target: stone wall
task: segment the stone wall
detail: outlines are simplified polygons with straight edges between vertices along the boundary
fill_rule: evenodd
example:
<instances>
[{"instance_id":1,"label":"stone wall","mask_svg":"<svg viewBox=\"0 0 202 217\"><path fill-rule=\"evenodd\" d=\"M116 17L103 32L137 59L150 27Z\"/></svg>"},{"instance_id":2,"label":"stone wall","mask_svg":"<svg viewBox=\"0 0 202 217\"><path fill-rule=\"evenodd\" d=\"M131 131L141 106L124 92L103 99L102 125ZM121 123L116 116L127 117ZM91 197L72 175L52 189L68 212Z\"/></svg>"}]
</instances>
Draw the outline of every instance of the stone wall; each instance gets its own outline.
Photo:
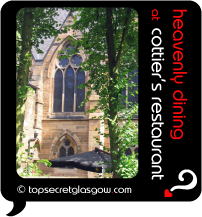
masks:
<instances>
[{"instance_id":1,"label":"stone wall","mask_svg":"<svg viewBox=\"0 0 202 217\"><path fill-rule=\"evenodd\" d=\"M68 41L68 37L73 35L74 32L71 30L66 33L58 35L51 45L43 61L35 61L32 57L32 67L30 68L32 72L32 79L31 84L39 88L34 94L33 96L29 96L26 103L26 107L24 123L24 129L26 136L23 141L25 145L24 149L28 147L28 140L34 137L34 131L38 132L38 137L36 141L30 143L32 147L36 143L40 145L38 150L40 159L47 159L49 160L58 158L59 146L63 137L68 137L74 145L74 154L77 154L94 150L96 146L101 149L103 148L96 141L95 137L101 140L103 144L108 148L110 148L110 140L99 135L95 128L100 129L101 125L98 117L103 114L99 110L92 114L84 114L84 112L70 113L53 113L54 80L56 60L57 60L58 53ZM99 174L85 171L78 169L49 168L43 164L39 164L39 168L43 171L43 174L48 174L51 176L55 176L85 178L98 178ZM90 97L90 101L85 104L85 111L94 108L98 101L99 96L93 91ZM70 15L67 19L64 25L70 25L73 19ZM87 56L81 51L79 52L84 62ZM85 72L85 82L89 81L89 72ZM77 31L74 38L81 38L81 32ZM108 133L108 130L102 126L103 133ZM86 87L85 92L89 91ZM90 119L95 116L97 117L94 119ZM108 124L105 121L105 126Z\"/></svg>"}]
</instances>

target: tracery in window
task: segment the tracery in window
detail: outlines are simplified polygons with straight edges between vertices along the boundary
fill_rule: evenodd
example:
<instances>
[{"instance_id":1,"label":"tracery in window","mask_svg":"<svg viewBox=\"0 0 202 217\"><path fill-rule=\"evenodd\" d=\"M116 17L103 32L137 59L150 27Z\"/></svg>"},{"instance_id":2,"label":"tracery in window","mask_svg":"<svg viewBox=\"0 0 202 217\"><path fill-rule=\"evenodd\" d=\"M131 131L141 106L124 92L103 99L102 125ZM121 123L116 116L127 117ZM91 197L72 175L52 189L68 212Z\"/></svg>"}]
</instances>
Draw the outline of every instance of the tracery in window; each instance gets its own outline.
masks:
<instances>
[{"instance_id":1,"label":"tracery in window","mask_svg":"<svg viewBox=\"0 0 202 217\"><path fill-rule=\"evenodd\" d=\"M71 146L70 145L70 141L67 139L64 140L64 145L67 147Z\"/></svg>"},{"instance_id":2,"label":"tracery in window","mask_svg":"<svg viewBox=\"0 0 202 217\"><path fill-rule=\"evenodd\" d=\"M78 67L82 60L82 58L80 56L76 55L75 54L72 58L72 64L77 67Z\"/></svg>"},{"instance_id":3,"label":"tracery in window","mask_svg":"<svg viewBox=\"0 0 202 217\"><path fill-rule=\"evenodd\" d=\"M84 83L85 83L85 73L79 65L82 61L82 56L81 58L80 54L76 54L68 58L68 59L63 57L63 59L62 60L57 58L56 63L56 71L54 81L54 95L53 108L53 112L84 112L84 104L79 108L80 104L84 101L85 97L85 88L80 89L77 87ZM59 55L62 56L66 55L70 50L74 49L75 48L71 45L66 45L64 49L61 49L65 51L61 51Z\"/></svg>"},{"instance_id":4,"label":"tracery in window","mask_svg":"<svg viewBox=\"0 0 202 217\"><path fill-rule=\"evenodd\" d=\"M64 58L65 59L60 59L59 61L59 65L62 67L66 67L68 64L68 59Z\"/></svg>"},{"instance_id":5,"label":"tracery in window","mask_svg":"<svg viewBox=\"0 0 202 217\"><path fill-rule=\"evenodd\" d=\"M58 63L60 67L64 68L68 66L69 60L69 59L63 57L63 59L58 59ZM60 56L66 55L68 52L74 49L72 45L68 45L65 47L65 51L64 52L62 51L60 52Z\"/></svg>"},{"instance_id":6,"label":"tracery in window","mask_svg":"<svg viewBox=\"0 0 202 217\"><path fill-rule=\"evenodd\" d=\"M65 138L62 142L59 149L58 156L59 158L73 155L75 154L72 142L67 138ZM64 167L70 169L74 169L74 167L68 166L69 167Z\"/></svg>"}]
</instances>

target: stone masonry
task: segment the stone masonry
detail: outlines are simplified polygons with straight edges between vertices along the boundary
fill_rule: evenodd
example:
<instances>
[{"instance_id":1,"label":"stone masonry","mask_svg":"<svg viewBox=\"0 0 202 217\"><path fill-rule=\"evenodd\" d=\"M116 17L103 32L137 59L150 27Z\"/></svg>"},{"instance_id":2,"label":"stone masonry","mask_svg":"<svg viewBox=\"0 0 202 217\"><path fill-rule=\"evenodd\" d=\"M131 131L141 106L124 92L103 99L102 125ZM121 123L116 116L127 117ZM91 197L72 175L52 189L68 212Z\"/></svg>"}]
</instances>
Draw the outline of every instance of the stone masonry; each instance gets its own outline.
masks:
<instances>
[{"instance_id":1,"label":"stone masonry","mask_svg":"<svg viewBox=\"0 0 202 217\"><path fill-rule=\"evenodd\" d=\"M84 112L66 113L62 113L55 115L53 111L54 83L55 69L58 53L68 41L68 37L73 35L73 31L71 30L60 35L54 39L43 60L37 60L32 57L32 66L30 69L32 72L32 80L30 83L38 88L32 96L28 96L26 103L26 107L24 123L24 131L26 135L23 141L25 145L24 149L28 148L28 141L30 138L34 138L34 132L38 132L38 138L30 143L31 147L36 144L40 144L35 153L34 159L47 159L49 160L58 158L59 149L60 145L64 138L68 138L71 142L74 150L74 154L77 154L93 150L97 147L101 148L93 137L101 139L104 145L109 148L109 139L104 138L100 138L95 128L100 128L100 119L91 119L92 116L100 116L101 114L99 110L97 113L84 115ZM50 176L76 177L81 178L94 178L98 177L98 174L77 169L61 168L50 168L40 163L39 167L43 172L43 174L50 174ZM90 101L85 104L85 111L95 106L99 97L94 91L90 97ZM62 26L71 25L73 18L70 14L64 22ZM78 39L82 36L81 32L77 31L74 37ZM81 51L80 53L83 61L88 57ZM89 78L89 72L85 72L85 83ZM107 131L103 128L103 133L107 133ZM85 92L88 91L86 87ZM61 40L57 40L59 37Z\"/></svg>"}]
</instances>

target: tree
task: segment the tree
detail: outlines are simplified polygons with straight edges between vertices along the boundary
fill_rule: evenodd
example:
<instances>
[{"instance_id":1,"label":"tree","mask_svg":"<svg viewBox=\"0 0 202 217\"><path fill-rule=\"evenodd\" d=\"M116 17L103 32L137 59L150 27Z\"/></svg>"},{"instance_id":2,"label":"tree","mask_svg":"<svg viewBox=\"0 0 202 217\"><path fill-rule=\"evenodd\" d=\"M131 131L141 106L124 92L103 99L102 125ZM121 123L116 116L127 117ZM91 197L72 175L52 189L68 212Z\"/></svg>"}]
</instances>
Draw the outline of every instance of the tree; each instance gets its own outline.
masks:
<instances>
[{"instance_id":1,"label":"tree","mask_svg":"<svg viewBox=\"0 0 202 217\"><path fill-rule=\"evenodd\" d=\"M18 151L20 146L21 146L23 126L25 107L25 103L27 94L27 90L31 88L27 85L28 81L29 68L31 65L31 50L32 46L36 46L38 53L43 53L39 48L39 43L43 43L43 38L49 38L57 35L62 32L55 28L55 24L58 25L56 20L54 20L54 16L58 15L57 10L59 8L23 8L17 13L16 20L16 72L17 76L16 83L16 154Z\"/></svg>"},{"instance_id":2,"label":"tree","mask_svg":"<svg viewBox=\"0 0 202 217\"><path fill-rule=\"evenodd\" d=\"M75 30L80 30L83 34L81 39L77 40L72 37L69 38L71 44L77 46L74 50L69 52L66 56L66 58L73 54L77 53L82 48L88 56L87 60L81 64L84 70L91 72L90 75L90 80L85 84L80 86L81 89L85 86L89 88L84 102L87 102L92 91L94 89L99 96L98 105L93 109L86 112L93 112L100 108L103 112L103 116L99 117L103 122L107 120L110 133L103 136L110 137L110 146L113 174L114 178L124 177L123 166L126 158L124 155L125 150L130 146L137 144L137 129L131 120L134 114L137 113L137 105L134 105L128 101L128 97L124 98L121 93L128 87L131 91L132 87L136 85L131 82L131 75L128 79L129 72L133 72L138 66L138 29L137 12L131 8L68 8L72 11L78 11L78 14L74 18L74 24L70 27ZM125 120L125 126L122 127L118 126L118 120L120 119ZM125 106L120 105L122 101L128 105L128 110ZM77 20L77 16L81 17ZM130 93L133 94L137 94L137 90L136 93ZM129 161L134 160L130 158Z\"/></svg>"},{"instance_id":3,"label":"tree","mask_svg":"<svg viewBox=\"0 0 202 217\"><path fill-rule=\"evenodd\" d=\"M28 8L24 8L24 20L21 16L23 15L21 10L20 15L21 21L23 20L24 21L22 25L22 37L21 41L19 40L20 36L20 29L17 28L18 33L17 36L18 36L17 40L17 57L19 60L19 67L17 71L16 93L16 143L17 145L16 150L16 154L18 151L19 143L21 142L20 139L20 134L23 130L24 113L25 109L25 101L23 97L22 96L26 94L26 90L28 79L28 74L30 62L29 59L30 59L31 43L32 32L33 18L32 10ZM21 49L19 48L19 44L21 44Z\"/></svg>"}]
</instances>

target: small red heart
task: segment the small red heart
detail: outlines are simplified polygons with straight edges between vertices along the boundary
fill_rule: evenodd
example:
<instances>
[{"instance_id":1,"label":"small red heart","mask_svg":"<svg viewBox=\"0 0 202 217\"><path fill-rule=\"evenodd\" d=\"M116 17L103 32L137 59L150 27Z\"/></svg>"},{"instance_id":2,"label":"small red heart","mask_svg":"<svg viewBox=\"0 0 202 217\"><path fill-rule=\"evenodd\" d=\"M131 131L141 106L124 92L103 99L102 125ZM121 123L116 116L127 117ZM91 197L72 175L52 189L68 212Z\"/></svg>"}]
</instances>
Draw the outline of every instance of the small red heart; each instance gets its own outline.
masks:
<instances>
[{"instance_id":1,"label":"small red heart","mask_svg":"<svg viewBox=\"0 0 202 217\"><path fill-rule=\"evenodd\" d=\"M173 195L171 192L170 193L168 189L165 189L164 193L164 197L172 197Z\"/></svg>"}]
</instances>

